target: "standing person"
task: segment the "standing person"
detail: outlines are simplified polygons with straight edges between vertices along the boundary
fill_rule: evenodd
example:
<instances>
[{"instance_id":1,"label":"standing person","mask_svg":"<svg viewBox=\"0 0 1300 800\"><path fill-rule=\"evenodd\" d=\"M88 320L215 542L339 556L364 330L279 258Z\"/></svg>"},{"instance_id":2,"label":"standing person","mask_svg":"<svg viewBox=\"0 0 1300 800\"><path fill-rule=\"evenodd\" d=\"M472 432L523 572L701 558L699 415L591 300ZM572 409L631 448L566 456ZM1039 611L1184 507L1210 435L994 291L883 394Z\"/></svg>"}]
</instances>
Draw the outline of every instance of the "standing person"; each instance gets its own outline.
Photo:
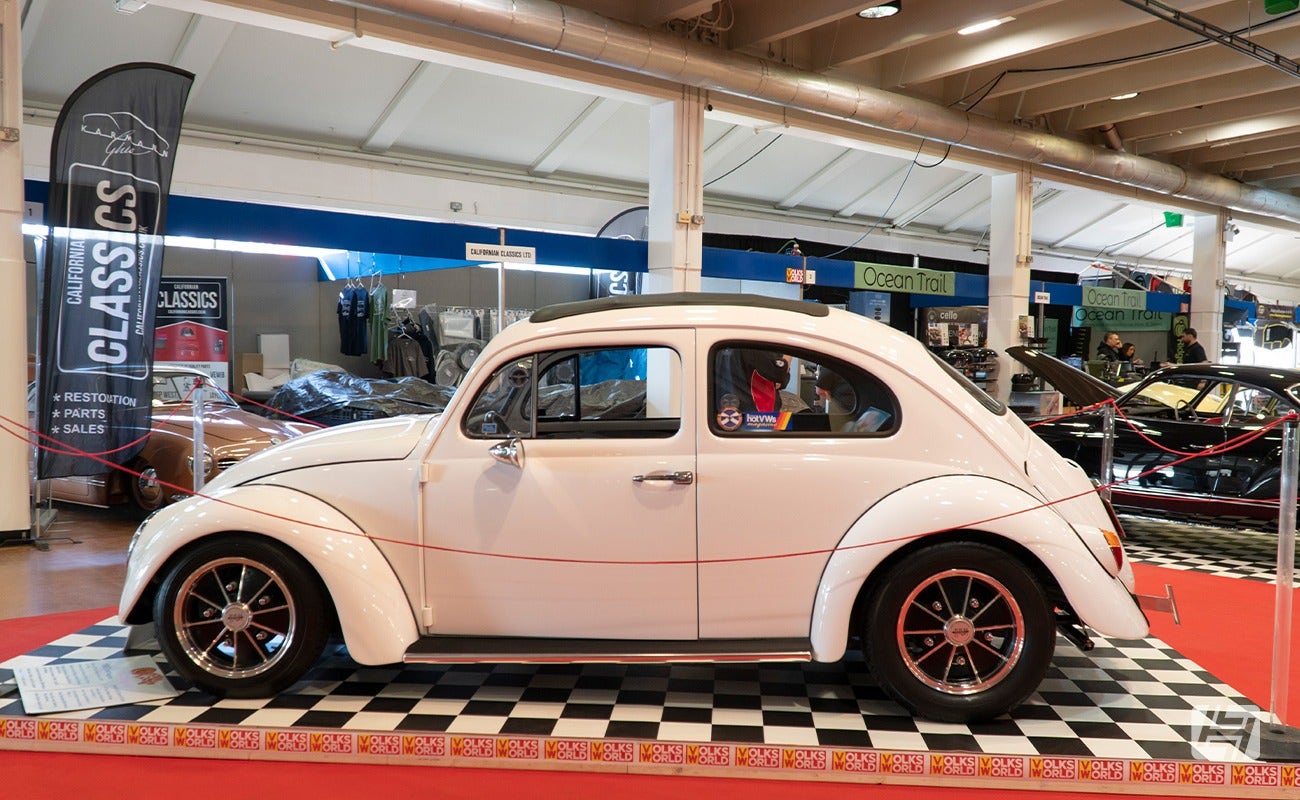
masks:
<instances>
[{"instance_id":1,"label":"standing person","mask_svg":"<svg viewBox=\"0 0 1300 800\"><path fill-rule=\"evenodd\" d=\"M1184 346L1181 362L1185 364L1210 363L1204 348L1197 340L1197 331L1193 328L1189 327L1184 330L1180 338Z\"/></svg>"},{"instance_id":2,"label":"standing person","mask_svg":"<svg viewBox=\"0 0 1300 800\"><path fill-rule=\"evenodd\" d=\"M1181 360L1177 362L1162 362L1160 366L1168 366L1174 363L1193 364L1206 364L1210 362L1204 348L1197 340L1197 331L1193 328L1187 327L1180 336L1183 347Z\"/></svg>"},{"instance_id":3,"label":"standing person","mask_svg":"<svg viewBox=\"0 0 1300 800\"><path fill-rule=\"evenodd\" d=\"M1117 332L1111 331L1106 333L1103 339L1099 344L1097 348L1097 359L1102 361L1113 362L1117 362L1122 360L1120 352L1121 344L1121 340Z\"/></svg>"}]
</instances>

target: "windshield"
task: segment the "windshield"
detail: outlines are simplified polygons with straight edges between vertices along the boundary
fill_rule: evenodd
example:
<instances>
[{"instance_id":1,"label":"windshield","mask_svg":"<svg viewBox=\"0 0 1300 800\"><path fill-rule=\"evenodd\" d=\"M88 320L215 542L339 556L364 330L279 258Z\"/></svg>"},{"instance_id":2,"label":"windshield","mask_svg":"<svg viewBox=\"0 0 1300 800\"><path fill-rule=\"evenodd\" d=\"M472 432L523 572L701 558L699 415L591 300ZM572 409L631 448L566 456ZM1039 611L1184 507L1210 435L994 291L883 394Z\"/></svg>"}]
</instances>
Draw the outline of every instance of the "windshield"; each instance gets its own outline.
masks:
<instances>
[{"instance_id":1,"label":"windshield","mask_svg":"<svg viewBox=\"0 0 1300 800\"><path fill-rule=\"evenodd\" d=\"M1006 406L988 394L952 366L931 352L930 356L966 391L992 413L1000 415L1006 412Z\"/></svg>"},{"instance_id":2,"label":"windshield","mask_svg":"<svg viewBox=\"0 0 1300 800\"><path fill-rule=\"evenodd\" d=\"M197 376L193 373L156 371L152 375L152 403L153 407L192 401L191 391ZM235 401L221 389L209 381L205 381L203 392L205 404L236 406Z\"/></svg>"}]
</instances>

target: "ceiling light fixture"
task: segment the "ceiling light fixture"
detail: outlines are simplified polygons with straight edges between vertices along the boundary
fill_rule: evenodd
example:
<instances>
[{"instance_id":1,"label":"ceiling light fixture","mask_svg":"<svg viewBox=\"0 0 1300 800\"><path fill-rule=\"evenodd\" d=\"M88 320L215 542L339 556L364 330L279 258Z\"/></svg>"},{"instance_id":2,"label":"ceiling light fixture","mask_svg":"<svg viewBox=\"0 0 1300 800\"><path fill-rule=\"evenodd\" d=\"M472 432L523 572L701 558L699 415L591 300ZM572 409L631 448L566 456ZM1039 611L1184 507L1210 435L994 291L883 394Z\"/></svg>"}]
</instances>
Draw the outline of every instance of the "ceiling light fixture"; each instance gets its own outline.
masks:
<instances>
[{"instance_id":1,"label":"ceiling light fixture","mask_svg":"<svg viewBox=\"0 0 1300 800\"><path fill-rule=\"evenodd\" d=\"M125 14L133 14L141 10L147 6L147 0L114 0L114 7L117 12Z\"/></svg>"},{"instance_id":2,"label":"ceiling light fixture","mask_svg":"<svg viewBox=\"0 0 1300 800\"><path fill-rule=\"evenodd\" d=\"M956 32L960 35L970 35L991 29L999 26L1007 22L1014 20L1014 17L1002 17L1004 18L992 19L983 21L961 28Z\"/></svg>"},{"instance_id":3,"label":"ceiling light fixture","mask_svg":"<svg viewBox=\"0 0 1300 800\"><path fill-rule=\"evenodd\" d=\"M1124 93L1108 98L1117 101L1122 100L1126 100L1135 98L1140 95L1136 90L1131 92Z\"/></svg>"},{"instance_id":4,"label":"ceiling light fixture","mask_svg":"<svg viewBox=\"0 0 1300 800\"><path fill-rule=\"evenodd\" d=\"M901 0L892 0L892 1L866 8L858 12L859 17L867 19L877 19L886 18L895 15L901 11Z\"/></svg>"}]
</instances>

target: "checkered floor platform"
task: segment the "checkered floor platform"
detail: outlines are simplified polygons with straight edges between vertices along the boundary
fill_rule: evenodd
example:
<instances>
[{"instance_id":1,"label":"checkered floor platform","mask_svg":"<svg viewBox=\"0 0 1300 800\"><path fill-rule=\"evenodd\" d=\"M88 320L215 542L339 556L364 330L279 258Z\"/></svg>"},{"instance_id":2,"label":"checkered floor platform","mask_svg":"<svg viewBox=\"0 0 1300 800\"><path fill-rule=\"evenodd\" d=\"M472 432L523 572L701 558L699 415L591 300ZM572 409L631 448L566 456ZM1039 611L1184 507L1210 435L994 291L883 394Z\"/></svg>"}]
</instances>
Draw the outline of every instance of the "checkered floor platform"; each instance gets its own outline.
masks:
<instances>
[{"instance_id":1,"label":"checkered floor platform","mask_svg":"<svg viewBox=\"0 0 1300 800\"><path fill-rule=\"evenodd\" d=\"M1276 583L1278 537L1276 531L1270 532L1221 528L1161 520L1152 518L1123 516L1121 520L1126 536L1125 548L1130 558L1136 561L1163 567L1209 573L1221 576Z\"/></svg>"},{"instance_id":2,"label":"checkered floor platform","mask_svg":"<svg viewBox=\"0 0 1300 800\"><path fill-rule=\"evenodd\" d=\"M1226 716L1239 718L1254 710L1249 701L1159 641L1098 641L1095 650L1084 654L1061 639L1050 671L1039 691L1010 716L978 725L939 724L912 718L877 689L858 655L832 665L544 665L358 667L338 647L301 683L274 699L219 701L192 689L171 700L64 714L60 718L319 729L710 742L1139 759L1243 759L1238 751L1226 757L1196 733ZM127 630L110 619L3 664L7 668L120 656ZM0 716L24 715L16 691L0 698ZM185 684L164 665L178 688Z\"/></svg>"}]
</instances>

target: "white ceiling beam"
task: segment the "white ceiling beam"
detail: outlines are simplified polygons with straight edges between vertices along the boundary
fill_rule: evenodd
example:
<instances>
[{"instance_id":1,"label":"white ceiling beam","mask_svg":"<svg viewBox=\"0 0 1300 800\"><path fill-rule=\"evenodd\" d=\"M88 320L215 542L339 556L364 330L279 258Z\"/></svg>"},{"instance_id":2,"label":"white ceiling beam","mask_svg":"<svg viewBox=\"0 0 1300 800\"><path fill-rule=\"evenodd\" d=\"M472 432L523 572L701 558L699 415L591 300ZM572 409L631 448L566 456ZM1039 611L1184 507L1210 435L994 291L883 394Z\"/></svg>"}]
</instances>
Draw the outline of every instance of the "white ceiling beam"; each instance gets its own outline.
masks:
<instances>
[{"instance_id":1,"label":"white ceiling beam","mask_svg":"<svg viewBox=\"0 0 1300 800\"><path fill-rule=\"evenodd\" d=\"M549 144L542 154L529 168L529 172L536 175L549 175L553 173L597 131L623 104L613 100L598 97L584 109L556 139Z\"/></svg>"},{"instance_id":2,"label":"white ceiling beam","mask_svg":"<svg viewBox=\"0 0 1300 800\"><path fill-rule=\"evenodd\" d=\"M980 175L973 173L961 173L955 178L908 209L896 215L891 221L891 226L895 228L904 228L916 219L939 203L956 194L979 179Z\"/></svg>"},{"instance_id":3,"label":"white ceiling beam","mask_svg":"<svg viewBox=\"0 0 1300 800\"><path fill-rule=\"evenodd\" d=\"M1210 146L1217 142L1271 137L1286 129L1300 129L1300 111L1288 111L1249 120L1191 130L1136 142L1132 147L1138 155L1174 152L1181 150Z\"/></svg>"},{"instance_id":4,"label":"white ceiling beam","mask_svg":"<svg viewBox=\"0 0 1300 800\"><path fill-rule=\"evenodd\" d=\"M703 150L703 174L707 183L710 173L731 155L754 143L762 133L751 126L738 124L732 126L729 130ZM771 137L765 137L764 145L771 141Z\"/></svg>"},{"instance_id":5,"label":"white ceiling beam","mask_svg":"<svg viewBox=\"0 0 1300 800\"><path fill-rule=\"evenodd\" d=\"M852 201L834 213L836 217L851 217L855 215L872 200L876 198L883 187L891 186L905 179L912 166L911 164L905 164L865 191Z\"/></svg>"},{"instance_id":6,"label":"white ceiling beam","mask_svg":"<svg viewBox=\"0 0 1300 800\"><path fill-rule=\"evenodd\" d=\"M789 37L842 20L856 28L863 27L882 20L862 20L856 13L867 5L863 0L802 0L795 2L788 0L753 0L745 5L743 14L738 14L729 32L732 48L736 49Z\"/></svg>"},{"instance_id":7,"label":"white ceiling beam","mask_svg":"<svg viewBox=\"0 0 1300 800\"><path fill-rule=\"evenodd\" d=\"M964 229L967 222L979 214L982 224L978 227L987 228L990 215L986 210L991 204L991 198L983 198L965 208L952 217L946 222L940 225L938 229L941 233L950 233Z\"/></svg>"},{"instance_id":8,"label":"white ceiling beam","mask_svg":"<svg viewBox=\"0 0 1300 800\"><path fill-rule=\"evenodd\" d=\"M849 149L839 155L811 176L784 198L776 203L777 208L786 209L793 208L799 205L810 195L866 158L869 154L865 150Z\"/></svg>"},{"instance_id":9,"label":"white ceiling beam","mask_svg":"<svg viewBox=\"0 0 1300 800\"><path fill-rule=\"evenodd\" d=\"M21 51L22 59L26 61L44 15L49 6L49 0L30 0L22 14L21 23L22 45Z\"/></svg>"},{"instance_id":10,"label":"white ceiling beam","mask_svg":"<svg viewBox=\"0 0 1300 800\"><path fill-rule=\"evenodd\" d=\"M195 76L190 91L191 96L196 95L206 79L212 72L222 51L236 27L236 22L193 14L171 59L171 65L191 72Z\"/></svg>"},{"instance_id":11,"label":"white ceiling beam","mask_svg":"<svg viewBox=\"0 0 1300 800\"><path fill-rule=\"evenodd\" d=\"M1297 131L1278 131L1280 135L1223 145L1203 147L1181 153L1177 163L1199 165L1220 163L1237 158L1294 147L1297 139L1292 135Z\"/></svg>"},{"instance_id":12,"label":"white ceiling beam","mask_svg":"<svg viewBox=\"0 0 1300 800\"><path fill-rule=\"evenodd\" d=\"M1136 258L1140 259L1150 259L1155 258L1155 254L1167 248L1174 247L1178 245L1180 241L1193 234L1193 228L1189 227L1174 236L1137 255ZM1182 247L1178 247L1174 252L1182 251Z\"/></svg>"},{"instance_id":13,"label":"white ceiling beam","mask_svg":"<svg viewBox=\"0 0 1300 800\"><path fill-rule=\"evenodd\" d=\"M882 59L882 87L917 86L997 61L1045 50L1131 24L1149 21L1149 17L1134 8L1113 3L1088 3L1086 10L1077 2L1036 4L1006 15L1015 17L1012 21L986 32L964 37L943 38L888 55ZM983 12L983 3L954 4L950 9L951 31L973 21L1001 15Z\"/></svg>"},{"instance_id":14,"label":"white ceiling beam","mask_svg":"<svg viewBox=\"0 0 1300 800\"><path fill-rule=\"evenodd\" d=\"M636 19L640 24L647 26L656 26L673 19L692 19L710 13L717 0L640 0L637 4ZM618 5L626 5L626 0L615 0Z\"/></svg>"},{"instance_id":15,"label":"white ceiling beam","mask_svg":"<svg viewBox=\"0 0 1300 800\"><path fill-rule=\"evenodd\" d=\"M1121 202L1116 204L1109 209L1073 229L1064 236L1052 242L1048 246L1053 249L1061 247L1066 243L1081 233L1099 224L1106 219L1119 213L1128 207L1129 203Z\"/></svg>"},{"instance_id":16,"label":"white ceiling beam","mask_svg":"<svg viewBox=\"0 0 1300 800\"><path fill-rule=\"evenodd\" d=\"M1090 129L1129 119L1173 112L1193 107L1236 99L1293 87L1296 79L1274 68L1260 67L1253 69L1220 72L1180 84L1151 89L1134 86L1132 91L1140 91L1139 97L1120 101L1109 100L1110 95L1074 112L1071 118L1071 127L1076 130Z\"/></svg>"},{"instance_id":17,"label":"white ceiling beam","mask_svg":"<svg viewBox=\"0 0 1300 800\"><path fill-rule=\"evenodd\" d=\"M1094 102L1132 90L1144 91L1253 67L1251 61L1230 50L1205 42L1190 50L1181 50L1168 55L1125 63L1107 64L1103 62L1130 55L1154 52L1197 43L1187 32L1142 13L1138 18L1147 22L1114 29L1105 27L1105 18L1092 35L1021 58L975 69L970 73L969 82L976 87L992 79L1005 69L1047 70L1007 74L988 94L993 99L1010 95L1021 96L1022 113L1025 117ZM1216 4L1221 0L1201 0L1181 7L1186 12L1198 10L1199 6ZM1276 33L1286 25L1281 23L1269 27L1274 41L1286 49L1283 36ZM1057 68L1085 64L1095 65L1063 70ZM1259 36L1269 37L1262 28Z\"/></svg>"},{"instance_id":18,"label":"white ceiling beam","mask_svg":"<svg viewBox=\"0 0 1300 800\"><path fill-rule=\"evenodd\" d=\"M374 123L361 145L361 149L372 152L386 152L415 120L433 95L452 73L452 69L448 66L422 61L415 68L409 77L394 95L385 109Z\"/></svg>"},{"instance_id":19,"label":"white ceiling beam","mask_svg":"<svg viewBox=\"0 0 1300 800\"><path fill-rule=\"evenodd\" d=\"M1300 146L1292 138L1292 147L1288 149L1273 150L1224 160L1219 167L1219 171L1235 173L1265 169L1285 164L1300 162Z\"/></svg>"},{"instance_id":20,"label":"white ceiling beam","mask_svg":"<svg viewBox=\"0 0 1300 800\"><path fill-rule=\"evenodd\" d=\"M1289 89L1225 102L1206 104L1181 111L1125 121L1118 126L1121 134L1127 140L1140 140L1202 128L1217 127L1245 120L1251 120L1278 108L1300 108L1300 86Z\"/></svg>"},{"instance_id":21,"label":"white ceiling beam","mask_svg":"<svg viewBox=\"0 0 1300 800\"><path fill-rule=\"evenodd\" d=\"M1032 8L1052 4L1048 2L1028 2L1024 0L981 0L977 3L955 3L950 0L907 0L904 12L884 19L848 21L816 31L814 50L823 54L821 66L840 66L863 61L907 48L915 48L950 34L963 26L989 18L1021 14Z\"/></svg>"}]
</instances>

